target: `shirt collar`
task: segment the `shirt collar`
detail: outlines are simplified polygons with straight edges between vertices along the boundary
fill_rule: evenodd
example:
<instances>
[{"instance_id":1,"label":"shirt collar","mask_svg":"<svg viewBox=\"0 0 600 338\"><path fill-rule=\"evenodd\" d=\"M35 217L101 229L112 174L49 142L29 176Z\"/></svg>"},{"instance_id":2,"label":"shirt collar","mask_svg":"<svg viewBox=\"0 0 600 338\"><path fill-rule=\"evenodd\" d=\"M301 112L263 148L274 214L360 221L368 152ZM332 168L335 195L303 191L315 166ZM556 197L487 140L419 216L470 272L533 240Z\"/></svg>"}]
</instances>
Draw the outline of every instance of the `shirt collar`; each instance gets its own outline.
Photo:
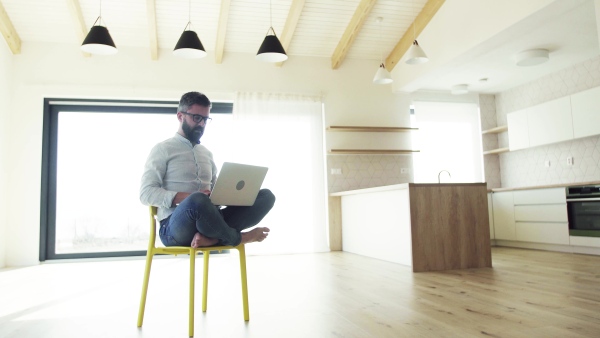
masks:
<instances>
[{"instance_id":1,"label":"shirt collar","mask_svg":"<svg viewBox=\"0 0 600 338\"><path fill-rule=\"evenodd\" d=\"M182 142L194 148L195 144L191 143L188 139L178 133L176 133L175 136L175 138L181 142Z\"/></svg>"}]
</instances>

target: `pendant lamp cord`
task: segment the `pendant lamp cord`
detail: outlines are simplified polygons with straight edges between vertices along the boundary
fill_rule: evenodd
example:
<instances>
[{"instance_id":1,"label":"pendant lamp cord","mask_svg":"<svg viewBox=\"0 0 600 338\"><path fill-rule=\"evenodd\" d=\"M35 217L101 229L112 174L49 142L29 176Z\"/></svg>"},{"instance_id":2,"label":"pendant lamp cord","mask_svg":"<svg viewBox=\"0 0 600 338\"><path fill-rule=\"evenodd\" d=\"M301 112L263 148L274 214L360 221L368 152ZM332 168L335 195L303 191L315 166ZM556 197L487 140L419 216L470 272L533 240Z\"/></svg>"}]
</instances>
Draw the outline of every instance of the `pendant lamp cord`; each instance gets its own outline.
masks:
<instances>
[{"instance_id":1,"label":"pendant lamp cord","mask_svg":"<svg viewBox=\"0 0 600 338\"><path fill-rule=\"evenodd\" d=\"M413 22L413 41L414 43L412 44L416 44L418 45L416 41L416 34L415 29L416 31L415 27L416 25L417 15L415 15L415 18ZM413 14L416 14L414 8L413 6Z\"/></svg>"},{"instance_id":2,"label":"pendant lamp cord","mask_svg":"<svg viewBox=\"0 0 600 338\"><path fill-rule=\"evenodd\" d=\"M272 4L271 0L269 1L270 5L270 24L271 28L273 26L272 23Z\"/></svg>"},{"instance_id":3,"label":"pendant lamp cord","mask_svg":"<svg viewBox=\"0 0 600 338\"><path fill-rule=\"evenodd\" d=\"M100 0L99 3L99 15L97 19L95 21L92 26L96 26L96 23L99 23L100 27L102 24L101 14L102 6L102 1Z\"/></svg>"},{"instance_id":4,"label":"pendant lamp cord","mask_svg":"<svg viewBox=\"0 0 600 338\"><path fill-rule=\"evenodd\" d=\"M191 23L191 0L189 0L188 3L188 22L184 29L184 33L189 27L189 30L192 30Z\"/></svg>"},{"instance_id":5,"label":"pendant lamp cord","mask_svg":"<svg viewBox=\"0 0 600 338\"><path fill-rule=\"evenodd\" d=\"M269 31L270 32L274 33L271 35L276 36L276 34L272 24L272 13L271 0L269 1L270 7L270 26L268 30L267 31L266 35L269 35Z\"/></svg>"},{"instance_id":6,"label":"pendant lamp cord","mask_svg":"<svg viewBox=\"0 0 600 338\"><path fill-rule=\"evenodd\" d=\"M383 60L383 46L381 38L381 27L383 19L384 18L378 18L379 24L379 36L380 50L380 54L381 66L385 67Z\"/></svg>"}]
</instances>

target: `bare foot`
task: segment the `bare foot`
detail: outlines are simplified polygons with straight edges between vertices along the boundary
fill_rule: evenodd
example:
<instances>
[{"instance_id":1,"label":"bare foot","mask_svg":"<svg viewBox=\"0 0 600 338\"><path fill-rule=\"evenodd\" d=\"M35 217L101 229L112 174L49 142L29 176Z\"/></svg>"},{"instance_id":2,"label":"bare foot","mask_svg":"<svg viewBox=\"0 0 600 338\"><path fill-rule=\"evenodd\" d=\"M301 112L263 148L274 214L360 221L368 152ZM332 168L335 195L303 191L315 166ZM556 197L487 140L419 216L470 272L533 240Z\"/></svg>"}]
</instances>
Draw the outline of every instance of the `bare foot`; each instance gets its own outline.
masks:
<instances>
[{"instance_id":1,"label":"bare foot","mask_svg":"<svg viewBox=\"0 0 600 338\"><path fill-rule=\"evenodd\" d=\"M217 244L218 240L219 239L210 238L203 235L198 232L197 232L194 237L192 241L190 246L193 248L206 247L211 246Z\"/></svg>"},{"instance_id":2,"label":"bare foot","mask_svg":"<svg viewBox=\"0 0 600 338\"><path fill-rule=\"evenodd\" d=\"M266 239L270 230L269 228L263 227L259 227L247 232L243 232L241 233L242 239L240 244L245 244L253 242L261 242L265 239Z\"/></svg>"}]
</instances>

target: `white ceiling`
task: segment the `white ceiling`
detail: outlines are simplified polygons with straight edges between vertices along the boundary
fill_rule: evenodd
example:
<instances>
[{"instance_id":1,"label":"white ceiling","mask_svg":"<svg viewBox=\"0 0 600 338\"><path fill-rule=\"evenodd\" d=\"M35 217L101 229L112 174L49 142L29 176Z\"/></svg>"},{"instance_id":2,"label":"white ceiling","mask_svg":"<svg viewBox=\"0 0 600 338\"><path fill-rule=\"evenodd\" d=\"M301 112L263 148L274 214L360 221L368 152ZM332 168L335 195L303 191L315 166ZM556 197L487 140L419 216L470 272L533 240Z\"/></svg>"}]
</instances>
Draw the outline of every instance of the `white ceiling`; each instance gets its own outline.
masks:
<instances>
[{"instance_id":1,"label":"white ceiling","mask_svg":"<svg viewBox=\"0 0 600 338\"><path fill-rule=\"evenodd\" d=\"M600 54L598 31L596 25L596 15L594 0L559 0L555 2L489 39L446 64L435 69L403 86L402 91L410 92L421 89L448 91L455 84L468 84L471 91L483 93L498 93L543 77L589 59ZM535 48L541 48L550 50L550 58L548 62L536 66L520 67L515 65L514 57L519 52Z\"/></svg>"},{"instance_id":2,"label":"white ceiling","mask_svg":"<svg viewBox=\"0 0 600 338\"><path fill-rule=\"evenodd\" d=\"M407 82L400 90L410 92L421 90L449 90L454 84L467 83L473 92L496 93L539 78L600 54L594 0L559 0L447 63ZM208 52L214 53L222 0L109 0L102 0L102 17L118 48L127 46L150 48L147 2L154 1L156 9L157 42L162 54L172 49L187 23L189 14L194 28ZM287 51L290 56L311 56L331 58L361 0L306 0L295 31ZM75 18L70 13L67 2L77 0L0 0L23 44L30 42L51 42L80 45L82 37ZM380 60L382 53L385 58L406 32L428 0L377 0L345 58L352 59ZM224 48L223 64L227 64L227 52L255 54L269 27L269 2L272 7L272 25L280 36L294 0L229 0L230 4ZM516 67L512 60L515 52L530 48L546 48L550 50L550 62L534 67ZM98 16L100 8L100 0L78 0L86 27L90 28ZM385 18L380 26L376 21L377 16ZM456 13L456 20L461 20L462 13ZM481 78L488 78L488 82L480 82ZM214 59L201 62L216 62ZM187 11L191 3L191 12ZM427 46L422 46L427 53Z\"/></svg>"}]
</instances>

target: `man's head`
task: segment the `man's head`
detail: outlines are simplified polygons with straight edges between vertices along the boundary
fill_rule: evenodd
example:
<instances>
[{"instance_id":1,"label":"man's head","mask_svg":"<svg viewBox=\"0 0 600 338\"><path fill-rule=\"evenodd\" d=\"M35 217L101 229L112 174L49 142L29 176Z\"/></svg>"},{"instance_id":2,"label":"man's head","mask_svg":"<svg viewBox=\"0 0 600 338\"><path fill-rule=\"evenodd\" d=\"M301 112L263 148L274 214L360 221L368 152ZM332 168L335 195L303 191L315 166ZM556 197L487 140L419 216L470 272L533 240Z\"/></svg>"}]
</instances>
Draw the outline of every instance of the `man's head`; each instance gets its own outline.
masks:
<instances>
[{"instance_id":1,"label":"man's head","mask_svg":"<svg viewBox=\"0 0 600 338\"><path fill-rule=\"evenodd\" d=\"M180 125L178 133L185 137L192 143L199 143L210 114L211 104L210 100L204 94L197 92L188 92L183 95L180 100L177 115Z\"/></svg>"}]
</instances>

